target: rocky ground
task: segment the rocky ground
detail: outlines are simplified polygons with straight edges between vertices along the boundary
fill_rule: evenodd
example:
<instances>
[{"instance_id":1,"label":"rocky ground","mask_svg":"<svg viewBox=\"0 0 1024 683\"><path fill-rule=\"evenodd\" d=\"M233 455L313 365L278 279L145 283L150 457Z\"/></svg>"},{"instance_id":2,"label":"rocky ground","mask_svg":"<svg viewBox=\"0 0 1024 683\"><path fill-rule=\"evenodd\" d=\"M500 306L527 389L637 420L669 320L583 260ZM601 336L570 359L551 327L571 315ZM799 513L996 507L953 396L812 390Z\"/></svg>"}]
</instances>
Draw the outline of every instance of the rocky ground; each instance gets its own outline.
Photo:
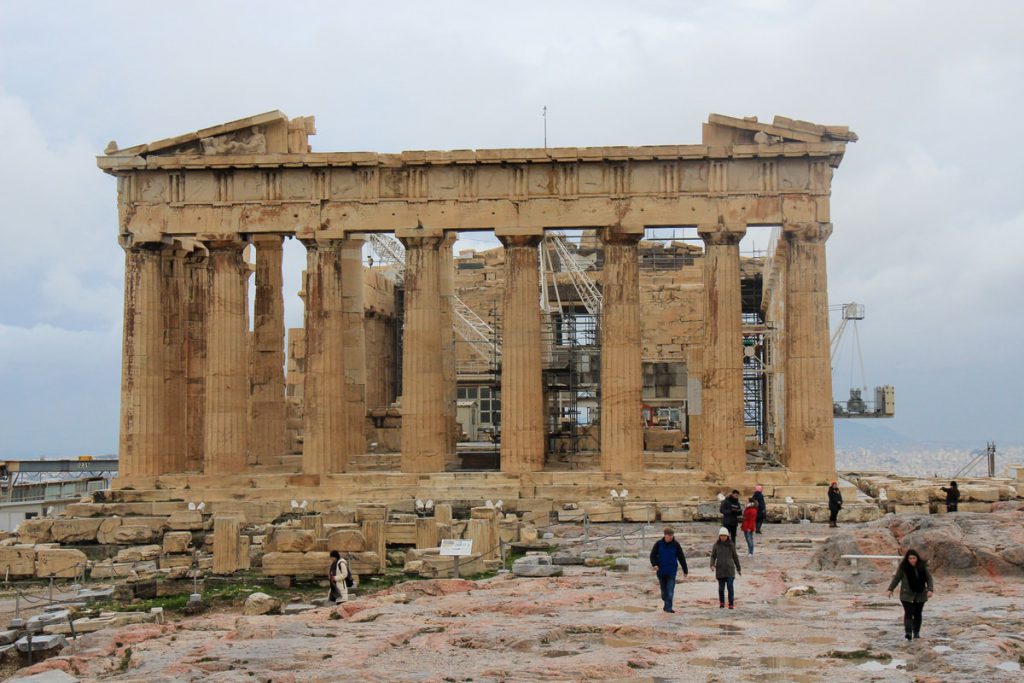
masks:
<instances>
[{"instance_id":1,"label":"rocky ground","mask_svg":"<svg viewBox=\"0 0 1024 683\"><path fill-rule=\"evenodd\" d=\"M718 525L681 524L676 531L690 559L691 576L677 586L675 615L661 612L656 581L645 559L656 529L625 544L621 537L591 542L587 549L614 557L637 552L625 573L600 567L570 566L557 578L514 578L506 574L485 581L437 580L404 583L377 595L357 598L343 606L292 616L247 616L225 613L105 631L82 637L61 656L18 674L59 667L84 680L159 681L614 681L1020 681L1024 650L1024 572L936 571L937 594L927 605L922 639L909 644L903 639L900 603L885 596L891 565L863 563L855 570L835 558L845 548L857 548L860 533L879 543L879 534L894 533L891 551L914 532L903 519L899 525L875 524L831 530L822 524L766 526L754 558L742 557L744 573L737 581L737 610L720 610L707 558ZM980 527L1013 530L1023 524L1019 512L957 526L957 534ZM593 535L636 532L635 525L594 525ZM566 544L582 530L568 526L556 529L555 544ZM813 593L786 597L788 588L813 586Z\"/></svg>"}]
</instances>

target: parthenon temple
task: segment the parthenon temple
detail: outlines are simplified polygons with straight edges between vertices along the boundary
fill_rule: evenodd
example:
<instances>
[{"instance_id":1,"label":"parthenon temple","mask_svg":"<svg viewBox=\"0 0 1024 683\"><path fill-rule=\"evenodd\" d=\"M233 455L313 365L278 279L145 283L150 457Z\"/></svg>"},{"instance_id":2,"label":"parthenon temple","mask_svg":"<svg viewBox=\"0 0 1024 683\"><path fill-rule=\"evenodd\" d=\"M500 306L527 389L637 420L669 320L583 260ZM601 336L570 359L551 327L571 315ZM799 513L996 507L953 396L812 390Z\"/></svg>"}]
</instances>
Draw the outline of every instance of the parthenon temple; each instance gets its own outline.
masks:
<instances>
[{"instance_id":1,"label":"parthenon temple","mask_svg":"<svg viewBox=\"0 0 1024 683\"><path fill-rule=\"evenodd\" d=\"M835 476L826 265L831 177L856 135L843 126L824 126L778 116L771 123L711 114L697 145L413 151L397 153L311 151L314 120L275 111L127 149L111 143L97 165L117 179L120 242L126 255L118 490L137 499L241 500L272 507L297 498L323 505L361 501L469 501L501 497L511 509L603 496L618 487L643 500L672 500L760 482L807 495ZM303 246L307 262L298 288L305 316L302 328L286 329L283 253ZM740 250L745 234L764 235L758 250Z\"/></svg>"}]
</instances>

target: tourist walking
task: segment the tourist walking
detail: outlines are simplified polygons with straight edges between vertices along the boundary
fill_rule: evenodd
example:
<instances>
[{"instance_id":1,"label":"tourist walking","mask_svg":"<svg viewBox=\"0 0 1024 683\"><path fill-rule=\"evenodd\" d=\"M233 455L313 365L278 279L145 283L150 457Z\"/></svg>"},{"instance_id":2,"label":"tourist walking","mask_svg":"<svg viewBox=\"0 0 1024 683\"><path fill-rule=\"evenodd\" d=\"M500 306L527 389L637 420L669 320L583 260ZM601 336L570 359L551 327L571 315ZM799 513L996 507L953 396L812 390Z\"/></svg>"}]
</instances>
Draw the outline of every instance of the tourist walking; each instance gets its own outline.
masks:
<instances>
[{"instance_id":1,"label":"tourist walking","mask_svg":"<svg viewBox=\"0 0 1024 683\"><path fill-rule=\"evenodd\" d=\"M735 544L739 521L742 515L743 508L739 500L739 490L734 490L720 503L720 512L722 516L722 524L728 531L731 539Z\"/></svg>"},{"instance_id":2,"label":"tourist walking","mask_svg":"<svg viewBox=\"0 0 1024 683\"><path fill-rule=\"evenodd\" d=\"M756 485L753 498L758 504L758 512L756 520L756 533L761 534L762 526L766 517L766 504L763 492L763 485Z\"/></svg>"},{"instance_id":3,"label":"tourist walking","mask_svg":"<svg viewBox=\"0 0 1024 683\"><path fill-rule=\"evenodd\" d=\"M741 530L742 530L746 541L748 552L748 556L754 556L754 535L756 531L758 510L757 503L752 496L743 512Z\"/></svg>"},{"instance_id":4,"label":"tourist walking","mask_svg":"<svg viewBox=\"0 0 1024 683\"><path fill-rule=\"evenodd\" d=\"M949 487L941 487L941 490L946 493L946 507L947 513L957 512L960 495L959 489L956 481L951 481Z\"/></svg>"},{"instance_id":5,"label":"tourist walking","mask_svg":"<svg viewBox=\"0 0 1024 683\"><path fill-rule=\"evenodd\" d=\"M734 595L734 581L737 574L741 575L741 567L734 543L731 539L728 528L722 527L719 531L719 536L712 549L710 561L711 568L715 573L718 584L719 608L725 608L726 589L728 593L728 609L734 609L735 600Z\"/></svg>"},{"instance_id":6,"label":"tourist walking","mask_svg":"<svg viewBox=\"0 0 1024 683\"><path fill-rule=\"evenodd\" d=\"M674 530L670 527L666 527L663 531L663 537L654 543L650 555L650 560L652 567L656 572L659 582L664 612L674 613L673 604L674 592L678 568L682 567L684 578L689 574L685 556L682 547L674 537Z\"/></svg>"},{"instance_id":7,"label":"tourist walking","mask_svg":"<svg viewBox=\"0 0 1024 683\"><path fill-rule=\"evenodd\" d=\"M335 550L330 552L331 562L329 569L329 581L330 585L329 600L335 603L344 602L348 600L348 588L352 580L347 561L341 557L340 552Z\"/></svg>"},{"instance_id":8,"label":"tourist walking","mask_svg":"<svg viewBox=\"0 0 1024 683\"><path fill-rule=\"evenodd\" d=\"M897 569L888 587L888 594L891 598L896 585L900 585L900 598L904 611L904 619L905 637L908 641L914 638L919 638L922 622L922 613L925 602L933 596L934 588L933 580L926 563L914 549L909 549L904 556Z\"/></svg>"},{"instance_id":9,"label":"tourist walking","mask_svg":"<svg viewBox=\"0 0 1024 683\"><path fill-rule=\"evenodd\" d=\"M838 486L837 482L833 481L828 490L828 502L830 514L829 521L829 527L837 527L837 521L838 515L843 505L843 498Z\"/></svg>"}]
</instances>

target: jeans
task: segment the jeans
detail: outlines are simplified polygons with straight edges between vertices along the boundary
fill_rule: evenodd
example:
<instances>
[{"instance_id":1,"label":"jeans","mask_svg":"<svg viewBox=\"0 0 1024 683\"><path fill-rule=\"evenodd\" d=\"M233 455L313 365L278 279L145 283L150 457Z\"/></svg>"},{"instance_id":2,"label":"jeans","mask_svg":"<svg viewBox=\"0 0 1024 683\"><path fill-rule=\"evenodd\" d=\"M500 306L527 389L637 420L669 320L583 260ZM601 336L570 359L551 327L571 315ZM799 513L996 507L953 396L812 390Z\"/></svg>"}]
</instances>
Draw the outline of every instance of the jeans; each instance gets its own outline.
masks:
<instances>
[{"instance_id":1,"label":"jeans","mask_svg":"<svg viewBox=\"0 0 1024 683\"><path fill-rule=\"evenodd\" d=\"M732 541L735 545L737 534L737 526L739 525L735 524L722 524L729 532Z\"/></svg>"},{"instance_id":2,"label":"jeans","mask_svg":"<svg viewBox=\"0 0 1024 683\"><path fill-rule=\"evenodd\" d=\"M913 634L915 637L919 635L921 629L923 608L925 603L921 602L913 602L901 601L904 609L904 621L905 631L908 635Z\"/></svg>"},{"instance_id":3,"label":"jeans","mask_svg":"<svg viewBox=\"0 0 1024 683\"><path fill-rule=\"evenodd\" d=\"M746 542L749 554L752 555L754 554L754 531L743 531Z\"/></svg>"},{"instance_id":4,"label":"jeans","mask_svg":"<svg viewBox=\"0 0 1024 683\"><path fill-rule=\"evenodd\" d=\"M734 577L725 577L723 578L718 578L718 592L720 604L724 604L725 600L725 591L727 586L728 592L728 600L730 605L734 605Z\"/></svg>"},{"instance_id":5,"label":"jeans","mask_svg":"<svg viewBox=\"0 0 1024 683\"><path fill-rule=\"evenodd\" d=\"M664 610L671 610L673 607L673 601L676 582L676 575L668 575L658 572L657 575L659 581L661 593L661 597L664 603Z\"/></svg>"}]
</instances>

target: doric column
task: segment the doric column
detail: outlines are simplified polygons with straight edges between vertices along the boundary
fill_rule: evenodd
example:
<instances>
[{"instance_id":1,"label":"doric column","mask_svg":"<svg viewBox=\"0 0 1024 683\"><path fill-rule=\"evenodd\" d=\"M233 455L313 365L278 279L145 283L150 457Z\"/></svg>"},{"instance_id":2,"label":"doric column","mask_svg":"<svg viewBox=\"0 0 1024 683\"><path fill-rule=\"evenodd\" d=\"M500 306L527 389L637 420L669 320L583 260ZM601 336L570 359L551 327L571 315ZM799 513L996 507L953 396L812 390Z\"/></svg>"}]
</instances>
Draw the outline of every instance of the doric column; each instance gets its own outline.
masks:
<instances>
[{"instance_id":1,"label":"doric column","mask_svg":"<svg viewBox=\"0 0 1024 683\"><path fill-rule=\"evenodd\" d=\"M362 249L365 241L360 237L347 237L340 242L344 332L343 336L344 352L345 405L346 425L345 431L346 451L348 456L365 453L367 449L366 430L366 381L365 288L362 263Z\"/></svg>"},{"instance_id":2,"label":"doric column","mask_svg":"<svg viewBox=\"0 0 1024 683\"><path fill-rule=\"evenodd\" d=\"M401 402L402 422L401 445L401 467L403 472L439 472L444 470L448 441L443 404L445 396L443 367L442 320L439 290L439 274L441 237L413 237L401 239L406 248L403 350L403 390Z\"/></svg>"},{"instance_id":3,"label":"doric column","mask_svg":"<svg viewBox=\"0 0 1024 683\"><path fill-rule=\"evenodd\" d=\"M638 243L643 234L618 232L609 228L603 231L604 253L602 291L600 392L601 420L601 470L607 472L634 472L644 470L643 450L641 337L640 327Z\"/></svg>"},{"instance_id":4,"label":"doric column","mask_svg":"<svg viewBox=\"0 0 1024 683\"><path fill-rule=\"evenodd\" d=\"M835 471L826 263L826 241L833 230L829 222L782 226L786 246L785 311L785 381L784 462L791 471L831 474Z\"/></svg>"},{"instance_id":5,"label":"doric column","mask_svg":"<svg viewBox=\"0 0 1024 683\"><path fill-rule=\"evenodd\" d=\"M544 434L541 353L541 312L538 304L539 298L538 247L541 237L501 237L504 247L505 277L503 303L501 385L502 425L500 453L502 471L516 473L542 470L544 463Z\"/></svg>"},{"instance_id":6,"label":"doric column","mask_svg":"<svg viewBox=\"0 0 1024 683\"><path fill-rule=\"evenodd\" d=\"M717 475L740 472L746 469L745 441L743 423L742 370L743 358L739 243L745 233L745 226L716 226L699 229L705 247L703 279L704 291L704 343L701 417L700 421L701 465L706 472Z\"/></svg>"},{"instance_id":7,"label":"doric column","mask_svg":"<svg viewBox=\"0 0 1024 683\"><path fill-rule=\"evenodd\" d=\"M161 253L161 293L160 298L163 334L163 347L162 352L165 399L164 404L164 450L161 454L161 471L167 473L179 473L187 470L187 426L185 342L185 301L186 295L185 254L182 250L166 246Z\"/></svg>"},{"instance_id":8,"label":"doric column","mask_svg":"<svg viewBox=\"0 0 1024 683\"><path fill-rule=\"evenodd\" d=\"M457 368L456 335L454 326L455 270L453 247L458 237L458 232L447 232L439 250L440 261L439 270L439 291L442 321L442 337L443 371L445 394L443 404L447 429L447 446L446 469L457 469L460 464L456 449L460 434L457 419Z\"/></svg>"},{"instance_id":9,"label":"doric column","mask_svg":"<svg viewBox=\"0 0 1024 683\"><path fill-rule=\"evenodd\" d=\"M283 238L278 235L260 235L253 239L256 250L254 317L252 359L250 382L250 423L252 451L250 456L256 464L271 463L286 452L284 351L285 336L282 264Z\"/></svg>"},{"instance_id":10,"label":"doric column","mask_svg":"<svg viewBox=\"0 0 1024 683\"><path fill-rule=\"evenodd\" d=\"M317 242L307 241L307 257L305 323L306 353L304 387L304 418L303 471L308 474L338 473L346 470L348 446L346 442L347 416L345 401L344 307L342 277L342 243L338 241Z\"/></svg>"},{"instance_id":11,"label":"doric column","mask_svg":"<svg viewBox=\"0 0 1024 683\"><path fill-rule=\"evenodd\" d=\"M237 241L207 242L210 285L207 312L207 340L204 429L204 473L209 474L224 474L244 471L247 465L248 383L247 361L248 341L245 278L247 267L242 258L244 243Z\"/></svg>"},{"instance_id":12,"label":"doric column","mask_svg":"<svg viewBox=\"0 0 1024 683\"><path fill-rule=\"evenodd\" d=\"M166 451L165 416L170 401L165 386L163 355L163 319L161 303L161 253L159 245L125 246L125 285L119 452L119 476L140 476L160 474L163 470L162 456Z\"/></svg>"},{"instance_id":13,"label":"doric column","mask_svg":"<svg viewBox=\"0 0 1024 683\"><path fill-rule=\"evenodd\" d=\"M204 462L205 420L206 342L210 274L208 264L207 251L197 249L185 256L185 334L184 339L185 355L186 409L185 427L186 439L186 471L202 472Z\"/></svg>"}]
</instances>

